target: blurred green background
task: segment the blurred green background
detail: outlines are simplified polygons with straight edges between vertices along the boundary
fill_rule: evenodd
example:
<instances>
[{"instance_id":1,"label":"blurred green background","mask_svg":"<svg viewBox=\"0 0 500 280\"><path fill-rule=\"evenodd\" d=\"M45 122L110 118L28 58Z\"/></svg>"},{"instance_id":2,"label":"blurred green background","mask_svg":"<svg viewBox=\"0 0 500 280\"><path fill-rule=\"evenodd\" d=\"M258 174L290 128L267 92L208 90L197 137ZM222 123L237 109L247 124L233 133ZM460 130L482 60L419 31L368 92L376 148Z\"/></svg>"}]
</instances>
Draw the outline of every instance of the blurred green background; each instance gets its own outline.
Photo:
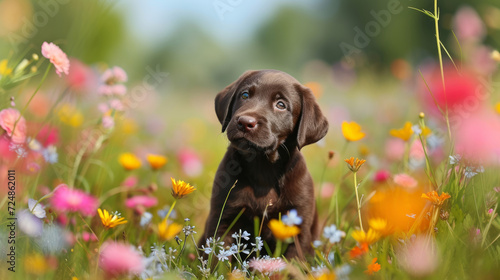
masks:
<instances>
[{"instance_id":1,"label":"blurred green background","mask_svg":"<svg viewBox=\"0 0 500 280\"><path fill-rule=\"evenodd\" d=\"M401 58L413 63L417 63L429 57L435 57L435 45L432 19L406 7L411 6L432 10L433 1L385 0L364 1L358 0L343 1L337 0L254 1L236 0L200 1L95 1L48 0L44 1L12 0L1 0L0 5L0 52L6 54L13 50L21 54L29 48L38 49L43 41L57 41L69 55L89 64L100 62L123 66L132 78L141 79L147 65L158 65L171 75L170 85L175 88L197 88L209 85L223 86L230 82L246 69L276 68L300 77L307 63L318 59L330 67L345 58L340 46L342 42L355 46L355 28L364 29L374 18L373 14L387 9L391 5L399 6L400 12L392 15L385 27L381 27L363 49L354 67L368 69L375 69L381 74L387 72L392 61ZM460 6L469 5L488 18L498 16L491 8L499 5L497 0L439 1L443 39L446 43L454 41L450 32L452 25L452 16ZM485 42L498 46L498 28L495 34L489 34Z\"/></svg>"}]
</instances>

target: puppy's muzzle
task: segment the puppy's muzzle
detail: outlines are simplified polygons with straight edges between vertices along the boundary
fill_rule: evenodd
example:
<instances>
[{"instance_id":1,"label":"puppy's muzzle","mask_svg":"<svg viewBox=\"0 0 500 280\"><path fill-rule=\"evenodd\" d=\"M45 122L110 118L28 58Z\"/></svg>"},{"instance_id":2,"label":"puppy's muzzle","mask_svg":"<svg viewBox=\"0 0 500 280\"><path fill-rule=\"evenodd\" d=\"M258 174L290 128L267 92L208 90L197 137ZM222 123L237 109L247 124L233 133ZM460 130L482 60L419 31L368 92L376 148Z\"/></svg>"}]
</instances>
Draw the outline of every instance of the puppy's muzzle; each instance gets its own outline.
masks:
<instances>
[{"instance_id":1,"label":"puppy's muzzle","mask_svg":"<svg viewBox=\"0 0 500 280\"><path fill-rule=\"evenodd\" d=\"M256 118L250 116L246 116L245 115L237 117L237 124L238 130L242 131L243 132L251 132L256 130L258 126L258 124Z\"/></svg>"}]
</instances>

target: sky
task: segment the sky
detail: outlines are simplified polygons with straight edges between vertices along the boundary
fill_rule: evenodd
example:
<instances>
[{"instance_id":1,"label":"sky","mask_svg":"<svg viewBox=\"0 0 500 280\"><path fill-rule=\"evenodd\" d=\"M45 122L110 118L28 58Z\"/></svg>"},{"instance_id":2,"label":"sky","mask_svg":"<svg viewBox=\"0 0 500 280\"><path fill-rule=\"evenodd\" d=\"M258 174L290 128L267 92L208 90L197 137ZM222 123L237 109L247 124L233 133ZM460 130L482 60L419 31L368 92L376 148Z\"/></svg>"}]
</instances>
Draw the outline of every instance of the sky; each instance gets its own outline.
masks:
<instances>
[{"instance_id":1,"label":"sky","mask_svg":"<svg viewBox=\"0 0 500 280\"><path fill-rule=\"evenodd\" d=\"M139 0L124 0L117 2L115 7L125 12L129 31L138 38L150 44L160 41L174 31L178 25L183 23L187 19L193 19L201 24L204 29L215 38L223 42L243 41L265 21L275 13L277 9L286 4L296 5L305 9L314 9L321 0L276 0L272 1L266 0L206 0L202 1L188 0Z\"/></svg>"}]
</instances>

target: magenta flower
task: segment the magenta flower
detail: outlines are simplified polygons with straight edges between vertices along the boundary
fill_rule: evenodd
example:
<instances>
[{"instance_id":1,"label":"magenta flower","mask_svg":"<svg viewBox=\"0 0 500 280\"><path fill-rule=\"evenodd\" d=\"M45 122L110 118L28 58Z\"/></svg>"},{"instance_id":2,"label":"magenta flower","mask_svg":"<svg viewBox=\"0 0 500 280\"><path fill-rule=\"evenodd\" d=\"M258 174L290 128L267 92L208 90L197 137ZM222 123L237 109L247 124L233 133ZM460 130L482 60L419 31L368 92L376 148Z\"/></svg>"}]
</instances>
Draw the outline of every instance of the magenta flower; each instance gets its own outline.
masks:
<instances>
[{"instance_id":1,"label":"magenta flower","mask_svg":"<svg viewBox=\"0 0 500 280\"><path fill-rule=\"evenodd\" d=\"M374 176L374 181L377 182L384 182L390 178L390 172L386 170L380 170L376 172Z\"/></svg>"},{"instance_id":2,"label":"magenta flower","mask_svg":"<svg viewBox=\"0 0 500 280\"><path fill-rule=\"evenodd\" d=\"M0 127L6 131L8 136L11 137L12 142L19 144L24 143L26 139L26 122L23 116L20 117L20 113L18 110L11 108L3 109L0 113ZM15 123L19 119L14 132L13 131Z\"/></svg>"},{"instance_id":3,"label":"magenta flower","mask_svg":"<svg viewBox=\"0 0 500 280\"><path fill-rule=\"evenodd\" d=\"M129 208L134 208L138 206L142 206L148 208L157 205L158 201L157 198L148 196L135 196L130 198L129 198L125 201L125 205Z\"/></svg>"},{"instance_id":4,"label":"magenta flower","mask_svg":"<svg viewBox=\"0 0 500 280\"><path fill-rule=\"evenodd\" d=\"M84 192L84 191L76 189L70 189L66 184L62 184L57 187L51 200L52 205L57 211L64 212L78 212L85 216L91 216L95 215L98 204L98 200L93 196Z\"/></svg>"},{"instance_id":5,"label":"magenta flower","mask_svg":"<svg viewBox=\"0 0 500 280\"><path fill-rule=\"evenodd\" d=\"M50 60L51 63L55 66L56 72L60 77L62 72L63 73L67 75L69 74L70 62L66 54L56 45L52 43L43 42L41 52L43 56Z\"/></svg>"},{"instance_id":6,"label":"magenta flower","mask_svg":"<svg viewBox=\"0 0 500 280\"><path fill-rule=\"evenodd\" d=\"M82 232L81 236L83 241L86 242L94 242L98 241L98 239L96 235L94 233L90 233L86 231Z\"/></svg>"},{"instance_id":7,"label":"magenta flower","mask_svg":"<svg viewBox=\"0 0 500 280\"><path fill-rule=\"evenodd\" d=\"M105 271L108 276L114 277L122 275L137 275L141 273L145 268L143 258L140 253L135 250L135 248L130 245L122 243L116 242L108 242L110 243L105 243L102 247L101 253L99 257L99 266Z\"/></svg>"},{"instance_id":8,"label":"magenta flower","mask_svg":"<svg viewBox=\"0 0 500 280\"><path fill-rule=\"evenodd\" d=\"M189 149L182 149L178 154L178 158L181 164L184 173L191 177L195 177L200 175L202 173L203 169L203 164L200 157L193 151Z\"/></svg>"}]
</instances>

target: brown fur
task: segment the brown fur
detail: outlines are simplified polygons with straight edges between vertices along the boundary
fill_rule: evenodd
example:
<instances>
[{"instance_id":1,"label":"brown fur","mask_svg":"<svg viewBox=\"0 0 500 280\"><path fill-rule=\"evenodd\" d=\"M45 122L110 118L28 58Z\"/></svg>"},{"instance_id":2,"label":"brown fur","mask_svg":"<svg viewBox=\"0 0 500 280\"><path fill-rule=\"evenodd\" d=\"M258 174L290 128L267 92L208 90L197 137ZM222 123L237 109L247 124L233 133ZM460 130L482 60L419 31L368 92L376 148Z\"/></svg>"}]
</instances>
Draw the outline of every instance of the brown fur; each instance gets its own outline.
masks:
<instances>
[{"instance_id":1,"label":"brown fur","mask_svg":"<svg viewBox=\"0 0 500 280\"><path fill-rule=\"evenodd\" d=\"M237 180L236 186L231 192L224 210L216 236L221 237L241 209L246 209L224 240L226 245L232 244L231 235L234 231L245 230L252 234L251 240L254 240L254 216L262 219L267 206L267 213L261 235L263 240L274 250L276 242L267 225L270 219L278 219L279 213L283 215L294 208L303 219L298 238L301 249L297 249L294 244L290 244L285 253L287 258L299 257L298 251L308 254L314 254L311 244L318 236L318 229L313 182L300 149L306 145L317 142L327 134L328 123L316 102L312 92L286 73L275 70L262 70L260 71L248 71L218 94L215 100L215 107L218 118L222 125L222 132L226 131L230 144L226 153L218 168L212 191L211 206L204 233L199 242L204 245L207 238L214 235L221 211L228 192ZM242 97L243 91L249 94L247 99Z\"/></svg>"}]
</instances>

